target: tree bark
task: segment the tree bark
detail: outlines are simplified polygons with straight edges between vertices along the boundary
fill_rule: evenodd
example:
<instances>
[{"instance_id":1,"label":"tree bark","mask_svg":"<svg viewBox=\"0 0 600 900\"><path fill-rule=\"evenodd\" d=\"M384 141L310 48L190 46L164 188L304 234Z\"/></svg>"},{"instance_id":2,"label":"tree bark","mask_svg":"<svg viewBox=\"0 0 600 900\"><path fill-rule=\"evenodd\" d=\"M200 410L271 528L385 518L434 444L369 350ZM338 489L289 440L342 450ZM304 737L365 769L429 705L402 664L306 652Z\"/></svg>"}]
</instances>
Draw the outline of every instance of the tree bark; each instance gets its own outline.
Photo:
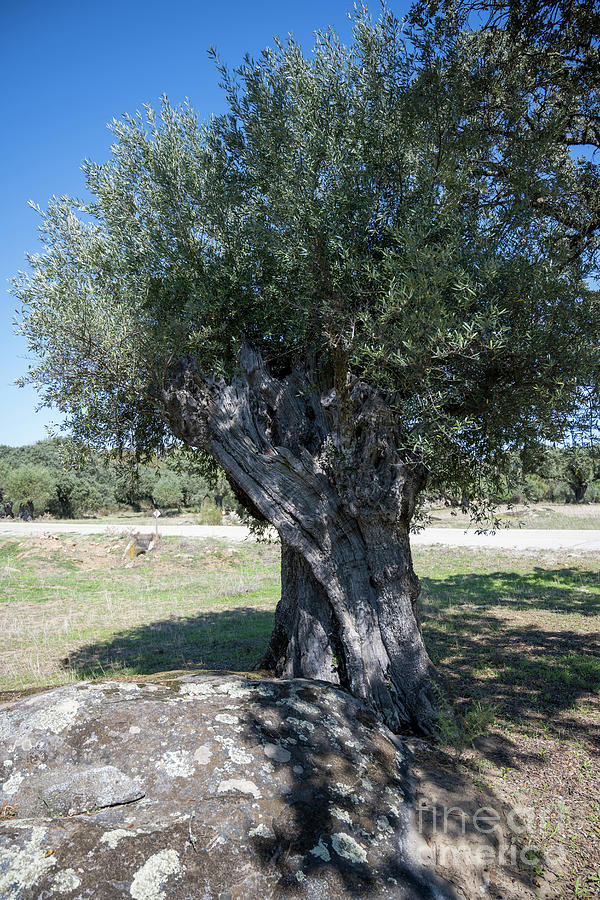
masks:
<instances>
[{"instance_id":1,"label":"tree bark","mask_svg":"<svg viewBox=\"0 0 600 900\"><path fill-rule=\"evenodd\" d=\"M316 579L303 556L291 546L284 543L281 549L281 598L276 609L274 629L265 655L258 668L271 670L281 677L306 677L346 685L345 673L340 670L340 659L339 638L336 634L336 620L326 592Z\"/></svg>"},{"instance_id":2,"label":"tree bark","mask_svg":"<svg viewBox=\"0 0 600 900\"><path fill-rule=\"evenodd\" d=\"M224 469L237 494L252 511L276 527L282 542L282 596L276 611L273 635L261 665L287 677L301 676L339 683L377 712L391 729L434 733L436 718L434 672L423 642L417 614L418 580L413 571L408 531L417 496L426 481L422 467L399 450L400 441L389 399L358 381L349 389L344 401L346 414L351 403L353 428L340 428L336 390L318 391L309 372L294 371L282 380L271 377L259 355L246 348L240 354L239 374L230 383L203 375L192 360L185 360L167 383L163 396L165 416L174 433L187 443L208 450Z\"/></svg>"}]
</instances>

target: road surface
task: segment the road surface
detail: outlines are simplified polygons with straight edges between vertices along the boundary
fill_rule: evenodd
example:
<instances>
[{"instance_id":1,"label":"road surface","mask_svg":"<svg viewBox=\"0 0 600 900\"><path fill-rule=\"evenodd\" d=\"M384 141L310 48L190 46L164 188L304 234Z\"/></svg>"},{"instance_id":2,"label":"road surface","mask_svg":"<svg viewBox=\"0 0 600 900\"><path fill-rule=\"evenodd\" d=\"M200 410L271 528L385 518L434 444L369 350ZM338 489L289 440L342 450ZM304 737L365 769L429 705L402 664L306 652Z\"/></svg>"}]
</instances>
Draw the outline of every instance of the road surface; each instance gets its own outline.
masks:
<instances>
[{"instance_id":1,"label":"road surface","mask_svg":"<svg viewBox=\"0 0 600 900\"><path fill-rule=\"evenodd\" d=\"M465 532L456 528L429 528L411 537L412 546L439 544L447 546L498 549L533 550L570 550L578 552L600 552L600 530L566 530L502 529L493 534L479 535L472 531ZM142 533L154 530L151 526L138 526L112 523L26 522L2 520L0 524L0 536L38 536L50 534L80 534L87 535L103 533L130 533L137 529ZM249 539L249 530L244 526L167 525L160 523L159 532L164 536L203 538L214 538L237 542Z\"/></svg>"}]
</instances>

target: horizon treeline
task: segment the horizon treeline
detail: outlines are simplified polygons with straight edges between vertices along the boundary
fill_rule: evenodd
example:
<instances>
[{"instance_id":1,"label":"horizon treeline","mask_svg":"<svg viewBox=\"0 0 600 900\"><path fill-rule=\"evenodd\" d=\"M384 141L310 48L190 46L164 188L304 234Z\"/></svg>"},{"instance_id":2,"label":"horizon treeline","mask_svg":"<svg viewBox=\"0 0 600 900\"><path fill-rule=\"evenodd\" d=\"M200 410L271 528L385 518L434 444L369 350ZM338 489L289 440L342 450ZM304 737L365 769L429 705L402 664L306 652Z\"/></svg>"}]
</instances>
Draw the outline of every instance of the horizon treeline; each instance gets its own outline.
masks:
<instances>
[{"instance_id":1,"label":"horizon treeline","mask_svg":"<svg viewBox=\"0 0 600 900\"><path fill-rule=\"evenodd\" d=\"M58 437L19 447L0 445L0 515L30 518L47 514L60 518L70 518L124 511L140 511L157 508L166 511L203 512L216 522L221 521L221 509L237 510L237 503L224 477L206 478L195 465L192 454L175 449L164 455L140 464L132 455L124 454L119 458L110 453L81 448L68 438Z\"/></svg>"},{"instance_id":2,"label":"horizon treeline","mask_svg":"<svg viewBox=\"0 0 600 900\"><path fill-rule=\"evenodd\" d=\"M207 477L194 462L194 455L177 447L142 464L126 453L119 458L110 453L81 448L68 438L50 438L30 445L15 447L0 445L0 516L38 517L46 514L59 518L70 518L127 511L143 511L157 508L165 512L200 512L215 522L221 521L221 509L241 511L224 476ZM524 454L512 453L503 478L504 490L490 499L496 502L560 502L565 503L600 502L600 461L595 451L581 447L537 448ZM429 493L428 499L454 503L457 499L442 488Z\"/></svg>"}]
</instances>

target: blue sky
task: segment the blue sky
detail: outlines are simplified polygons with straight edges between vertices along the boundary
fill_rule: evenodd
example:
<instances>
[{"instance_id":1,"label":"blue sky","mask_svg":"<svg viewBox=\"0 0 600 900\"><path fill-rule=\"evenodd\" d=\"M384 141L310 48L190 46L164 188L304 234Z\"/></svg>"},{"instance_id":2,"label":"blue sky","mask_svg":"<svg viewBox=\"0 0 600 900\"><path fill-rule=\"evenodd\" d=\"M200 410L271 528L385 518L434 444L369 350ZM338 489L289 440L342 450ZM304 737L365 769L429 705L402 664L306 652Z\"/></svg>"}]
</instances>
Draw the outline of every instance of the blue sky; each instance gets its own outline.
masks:
<instances>
[{"instance_id":1,"label":"blue sky","mask_svg":"<svg viewBox=\"0 0 600 900\"><path fill-rule=\"evenodd\" d=\"M109 154L110 136L105 123L125 112L134 112L145 103L157 103L163 92L176 104L188 97L202 117L223 110L223 96L217 86L218 77L205 51L214 44L223 60L234 66L247 51L254 55L271 42L273 34L284 36L291 31L307 50L311 48L313 31L331 25L345 38L351 34L347 16L353 0L303 0L299 2L206 2L190 0L104 0L92 4L73 0L0 0L0 118L3 128L0 161L0 444L20 445L46 437L45 424L58 418L49 410L35 411L38 397L32 388L19 389L12 382L27 369L26 346L12 331L16 300L8 293L8 279L25 266L24 253L38 249L37 216L27 205L30 199L44 207L50 195L83 194L82 160L87 157L102 162ZM400 0L389 5L401 16L409 4ZM379 4L371 4L375 15Z\"/></svg>"}]
</instances>

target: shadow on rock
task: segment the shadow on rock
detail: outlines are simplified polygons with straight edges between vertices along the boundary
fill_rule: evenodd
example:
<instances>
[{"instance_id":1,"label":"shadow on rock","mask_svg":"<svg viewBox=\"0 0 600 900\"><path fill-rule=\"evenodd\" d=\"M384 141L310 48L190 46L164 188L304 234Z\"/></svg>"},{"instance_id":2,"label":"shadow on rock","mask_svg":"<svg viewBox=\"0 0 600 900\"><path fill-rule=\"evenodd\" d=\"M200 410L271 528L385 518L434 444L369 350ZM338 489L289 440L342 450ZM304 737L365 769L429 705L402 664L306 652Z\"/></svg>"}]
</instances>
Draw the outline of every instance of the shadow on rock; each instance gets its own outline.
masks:
<instances>
[{"instance_id":1,"label":"shadow on rock","mask_svg":"<svg viewBox=\"0 0 600 900\"><path fill-rule=\"evenodd\" d=\"M243 723L246 744L259 742L267 759L267 770L286 769L288 776L285 807L254 834L255 849L266 865L276 865L283 896L304 895L302 884L307 879L321 880L329 892L318 896L455 897L450 887L435 883L430 874L416 860L416 846L409 813L410 787L406 747L351 696L327 684L299 679L292 682L270 681L267 687L257 691Z\"/></svg>"},{"instance_id":2,"label":"shadow on rock","mask_svg":"<svg viewBox=\"0 0 600 900\"><path fill-rule=\"evenodd\" d=\"M435 879L419 861L409 806L410 788L405 748L349 695L323 683L221 675L165 676L159 683L111 682L65 686L17 702L0 713L0 745L11 772L0 788L11 802L11 818L0 822L0 894L12 900L27 900L75 889L80 896L182 900L196 897L279 900L296 897L324 900L353 897L394 898L398 900L442 900L457 896L451 886Z\"/></svg>"}]
</instances>

